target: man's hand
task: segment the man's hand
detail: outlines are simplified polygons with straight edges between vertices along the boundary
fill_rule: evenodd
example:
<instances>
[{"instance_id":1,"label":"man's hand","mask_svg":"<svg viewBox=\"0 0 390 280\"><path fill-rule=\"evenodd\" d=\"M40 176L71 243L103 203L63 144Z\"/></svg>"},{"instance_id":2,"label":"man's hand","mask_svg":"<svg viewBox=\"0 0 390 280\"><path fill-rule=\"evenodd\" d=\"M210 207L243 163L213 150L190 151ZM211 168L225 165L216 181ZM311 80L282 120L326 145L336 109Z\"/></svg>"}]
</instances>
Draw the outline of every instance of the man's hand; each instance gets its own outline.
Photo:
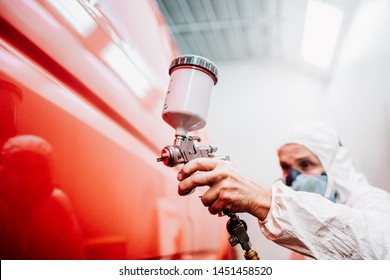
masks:
<instances>
[{"instance_id":1,"label":"man's hand","mask_svg":"<svg viewBox=\"0 0 390 280\"><path fill-rule=\"evenodd\" d=\"M231 162L218 159L206 158L198 158L189 162L183 166L177 177L179 181L178 190L179 195L185 195L189 193L197 187L206 186L210 187L201 198L202 203L208 208L211 214L216 214L224 210L233 213L246 212L251 214L261 220L265 219L271 206L272 195L271 188L262 186L255 183L242 174L238 169L233 166Z\"/></svg>"}]
</instances>

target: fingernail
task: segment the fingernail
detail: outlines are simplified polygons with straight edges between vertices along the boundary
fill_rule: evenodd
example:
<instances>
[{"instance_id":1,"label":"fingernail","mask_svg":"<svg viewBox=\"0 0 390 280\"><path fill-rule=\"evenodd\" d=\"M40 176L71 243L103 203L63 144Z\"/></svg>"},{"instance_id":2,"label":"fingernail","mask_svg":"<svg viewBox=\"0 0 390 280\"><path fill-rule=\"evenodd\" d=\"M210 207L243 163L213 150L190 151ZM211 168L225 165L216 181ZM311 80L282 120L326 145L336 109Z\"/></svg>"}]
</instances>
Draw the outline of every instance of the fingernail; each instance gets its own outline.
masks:
<instances>
[{"instance_id":1,"label":"fingernail","mask_svg":"<svg viewBox=\"0 0 390 280\"><path fill-rule=\"evenodd\" d=\"M182 180L183 176L181 172L179 172L177 176L177 178L180 182Z\"/></svg>"},{"instance_id":2,"label":"fingernail","mask_svg":"<svg viewBox=\"0 0 390 280\"><path fill-rule=\"evenodd\" d=\"M190 191L182 194L182 196L186 196L191 194L196 191L194 190L196 189L193 189Z\"/></svg>"}]
</instances>

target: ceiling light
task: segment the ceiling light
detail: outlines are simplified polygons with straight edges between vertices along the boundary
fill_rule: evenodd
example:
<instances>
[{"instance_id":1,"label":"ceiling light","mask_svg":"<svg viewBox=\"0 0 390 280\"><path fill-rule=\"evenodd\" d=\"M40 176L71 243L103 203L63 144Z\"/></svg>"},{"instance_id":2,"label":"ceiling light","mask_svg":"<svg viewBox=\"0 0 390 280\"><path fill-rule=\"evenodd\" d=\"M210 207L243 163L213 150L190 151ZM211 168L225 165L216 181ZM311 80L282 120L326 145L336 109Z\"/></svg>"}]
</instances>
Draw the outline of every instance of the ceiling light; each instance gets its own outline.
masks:
<instances>
[{"instance_id":1,"label":"ceiling light","mask_svg":"<svg viewBox=\"0 0 390 280\"><path fill-rule=\"evenodd\" d=\"M313 65L323 69L327 69L332 61L333 55L343 18L343 12L337 7L321 1L313 0L309 0L307 8L303 39L301 52L303 60Z\"/></svg>"}]
</instances>

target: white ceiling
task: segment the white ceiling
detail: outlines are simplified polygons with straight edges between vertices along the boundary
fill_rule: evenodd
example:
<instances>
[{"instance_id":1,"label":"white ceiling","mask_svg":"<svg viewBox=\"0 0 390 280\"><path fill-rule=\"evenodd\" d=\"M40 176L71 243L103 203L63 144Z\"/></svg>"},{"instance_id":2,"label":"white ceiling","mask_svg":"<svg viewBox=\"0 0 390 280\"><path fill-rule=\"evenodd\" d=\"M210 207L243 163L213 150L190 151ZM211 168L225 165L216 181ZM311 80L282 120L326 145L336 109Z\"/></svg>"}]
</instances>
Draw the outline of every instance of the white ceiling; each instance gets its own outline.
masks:
<instances>
[{"instance_id":1,"label":"white ceiling","mask_svg":"<svg viewBox=\"0 0 390 280\"><path fill-rule=\"evenodd\" d=\"M225 61L232 61L252 59L261 59L268 55L277 41L277 29L280 18L280 0L165 0L156 0L169 26L179 48L182 54L189 53L201 55L218 62Z\"/></svg>"},{"instance_id":2,"label":"white ceiling","mask_svg":"<svg viewBox=\"0 0 390 280\"><path fill-rule=\"evenodd\" d=\"M156 0L176 41L178 48L182 54L192 53L204 56L218 63L223 62L233 62L253 60L261 61L270 57L280 57L306 67L301 58L301 46L308 0ZM326 3L336 6L343 11L343 21L332 62L336 60L350 23L361 0L320 0ZM325 70L321 74L330 73L332 66Z\"/></svg>"}]
</instances>

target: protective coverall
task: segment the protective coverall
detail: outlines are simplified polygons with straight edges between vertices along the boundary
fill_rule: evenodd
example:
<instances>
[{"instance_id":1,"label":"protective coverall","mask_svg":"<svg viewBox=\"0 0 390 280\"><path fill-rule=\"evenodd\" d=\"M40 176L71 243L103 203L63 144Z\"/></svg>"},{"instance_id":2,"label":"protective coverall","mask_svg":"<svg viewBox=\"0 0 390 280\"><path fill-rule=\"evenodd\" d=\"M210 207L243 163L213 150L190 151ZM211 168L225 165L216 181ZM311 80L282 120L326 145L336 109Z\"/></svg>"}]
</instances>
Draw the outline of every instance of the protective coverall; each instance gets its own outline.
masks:
<instances>
[{"instance_id":1,"label":"protective coverall","mask_svg":"<svg viewBox=\"0 0 390 280\"><path fill-rule=\"evenodd\" d=\"M279 147L289 143L302 144L318 157L328 176L327 194L334 190L337 194L336 204L318 194L306 192L298 192L293 190L279 181L272 186L272 203L271 208L265 220L259 222L260 228L266 237L285 247L316 259L390 259L390 193L370 185L364 175L355 170L348 155L347 149L340 144L337 132L325 123L315 122L294 125L283 137Z\"/></svg>"}]
</instances>

